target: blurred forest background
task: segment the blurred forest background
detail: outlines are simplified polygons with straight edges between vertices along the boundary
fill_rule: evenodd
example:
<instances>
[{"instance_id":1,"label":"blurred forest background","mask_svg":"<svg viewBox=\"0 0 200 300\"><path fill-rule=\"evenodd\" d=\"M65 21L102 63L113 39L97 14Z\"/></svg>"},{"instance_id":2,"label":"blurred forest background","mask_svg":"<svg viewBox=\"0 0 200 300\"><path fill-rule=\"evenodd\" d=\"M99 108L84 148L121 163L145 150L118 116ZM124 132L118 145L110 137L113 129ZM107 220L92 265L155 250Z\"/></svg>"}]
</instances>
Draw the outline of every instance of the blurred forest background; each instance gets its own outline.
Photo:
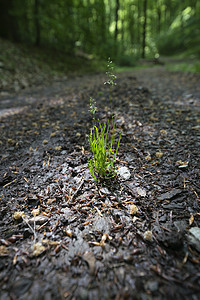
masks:
<instances>
[{"instance_id":1,"label":"blurred forest background","mask_svg":"<svg viewBox=\"0 0 200 300\"><path fill-rule=\"evenodd\" d=\"M200 58L200 0L80 0L0 0L0 42L7 40L19 43L30 49L43 49L43 60L47 59L53 55L53 59L50 64L56 63L56 59L60 56L60 66L66 62L68 65L73 62L70 57L76 57L74 64L81 64L80 58L90 61L105 61L109 56L118 66L134 66L139 59L143 58L157 58L161 56L177 55L183 57ZM1 49L0 60L2 64L8 59L7 53L10 44ZM97 65L93 66L98 69Z\"/></svg>"}]
</instances>

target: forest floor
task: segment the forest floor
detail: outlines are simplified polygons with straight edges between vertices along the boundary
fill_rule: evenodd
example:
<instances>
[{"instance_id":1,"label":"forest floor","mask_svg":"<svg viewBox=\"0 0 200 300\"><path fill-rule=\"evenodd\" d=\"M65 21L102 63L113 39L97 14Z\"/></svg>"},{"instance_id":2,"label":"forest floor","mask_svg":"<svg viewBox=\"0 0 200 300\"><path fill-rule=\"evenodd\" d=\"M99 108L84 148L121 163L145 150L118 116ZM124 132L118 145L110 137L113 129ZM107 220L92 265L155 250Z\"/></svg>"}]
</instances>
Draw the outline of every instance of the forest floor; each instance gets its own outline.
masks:
<instances>
[{"instance_id":1,"label":"forest floor","mask_svg":"<svg viewBox=\"0 0 200 300\"><path fill-rule=\"evenodd\" d=\"M88 140L92 119L88 110L90 96L96 99L98 110L97 115L102 122L107 120L110 115L107 87L103 84L106 79L104 75L84 76L60 79L46 87L41 86L15 93L0 95L0 158L1 162L0 193L0 299L40 300L61 299L158 299L200 299L200 154L200 75L167 71L161 66L118 74L117 85L112 90L113 108L116 115L116 137L122 132L122 137L116 163L117 174L116 178L107 182L95 182L89 172L87 163L90 156Z\"/></svg>"}]
</instances>

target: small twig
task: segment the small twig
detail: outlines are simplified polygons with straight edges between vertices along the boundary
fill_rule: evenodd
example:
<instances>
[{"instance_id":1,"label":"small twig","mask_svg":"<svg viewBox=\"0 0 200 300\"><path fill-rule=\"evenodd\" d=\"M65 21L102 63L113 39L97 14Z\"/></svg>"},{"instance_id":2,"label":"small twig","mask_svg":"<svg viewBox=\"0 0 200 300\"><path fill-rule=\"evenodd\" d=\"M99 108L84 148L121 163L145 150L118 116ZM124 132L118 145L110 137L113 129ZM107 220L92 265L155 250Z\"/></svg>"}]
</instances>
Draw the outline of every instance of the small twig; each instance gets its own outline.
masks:
<instances>
[{"instance_id":1,"label":"small twig","mask_svg":"<svg viewBox=\"0 0 200 300\"><path fill-rule=\"evenodd\" d=\"M35 219L36 215L34 213L34 234L35 232L34 237L34 245L36 241L36 237L35 224L36 226Z\"/></svg>"},{"instance_id":2,"label":"small twig","mask_svg":"<svg viewBox=\"0 0 200 300\"><path fill-rule=\"evenodd\" d=\"M38 231L44 227L45 225L46 227L46 224L50 221L48 221L43 224L38 228L37 227L37 231Z\"/></svg>"},{"instance_id":3,"label":"small twig","mask_svg":"<svg viewBox=\"0 0 200 300\"><path fill-rule=\"evenodd\" d=\"M99 209L95 206L94 207L97 211L100 217L102 217L103 216Z\"/></svg>"},{"instance_id":4,"label":"small twig","mask_svg":"<svg viewBox=\"0 0 200 300\"><path fill-rule=\"evenodd\" d=\"M35 219L34 222L34 228L32 228L32 227L28 222L26 218L27 217L22 217L23 221L25 221L25 222L31 230L33 232L34 236L34 244L37 238L35 230Z\"/></svg>"},{"instance_id":5,"label":"small twig","mask_svg":"<svg viewBox=\"0 0 200 300\"><path fill-rule=\"evenodd\" d=\"M17 179L16 177L14 180L4 185L3 188L7 187L8 186L15 182Z\"/></svg>"},{"instance_id":6,"label":"small twig","mask_svg":"<svg viewBox=\"0 0 200 300\"><path fill-rule=\"evenodd\" d=\"M79 191L82 187L84 183L85 179L83 179L77 189L71 197L70 199L69 197L68 203L74 199L75 196L76 198L76 194L77 195Z\"/></svg>"}]
</instances>

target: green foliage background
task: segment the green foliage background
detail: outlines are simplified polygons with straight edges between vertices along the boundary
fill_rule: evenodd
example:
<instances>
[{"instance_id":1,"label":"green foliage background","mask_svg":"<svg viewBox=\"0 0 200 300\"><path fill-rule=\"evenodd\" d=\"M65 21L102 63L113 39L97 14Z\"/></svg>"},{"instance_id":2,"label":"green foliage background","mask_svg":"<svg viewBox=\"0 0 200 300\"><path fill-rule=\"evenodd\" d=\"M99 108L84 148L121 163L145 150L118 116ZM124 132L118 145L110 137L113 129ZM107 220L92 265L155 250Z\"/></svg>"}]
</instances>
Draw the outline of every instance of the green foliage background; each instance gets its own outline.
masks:
<instances>
[{"instance_id":1,"label":"green foliage background","mask_svg":"<svg viewBox=\"0 0 200 300\"><path fill-rule=\"evenodd\" d=\"M55 49L68 54L88 55L88 58L94 57L103 58L111 57L121 65L133 66L136 59L142 57L151 57L157 54L171 55L184 52L187 55L191 55L200 56L200 0L86 0L0 0L0 37L14 41L31 45L35 45L39 47Z\"/></svg>"}]
</instances>

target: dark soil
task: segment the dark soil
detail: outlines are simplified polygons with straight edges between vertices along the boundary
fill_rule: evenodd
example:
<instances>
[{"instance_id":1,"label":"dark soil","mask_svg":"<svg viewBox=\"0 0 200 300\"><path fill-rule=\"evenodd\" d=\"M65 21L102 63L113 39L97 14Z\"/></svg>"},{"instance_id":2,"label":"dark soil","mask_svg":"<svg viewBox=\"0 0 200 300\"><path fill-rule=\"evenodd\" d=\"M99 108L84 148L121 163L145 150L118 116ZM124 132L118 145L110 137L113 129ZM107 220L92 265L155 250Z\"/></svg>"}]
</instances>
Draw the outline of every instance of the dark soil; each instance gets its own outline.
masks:
<instances>
[{"instance_id":1,"label":"dark soil","mask_svg":"<svg viewBox=\"0 0 200 300\"><path fill-rule=\"evenodd\" d=\"M105 79L103 75L86 76L56 82L50 86L25 91L16 95L7 95L1 98L0 107L0 119L1 123L0 148L1 171L0 184L0 220L1 224L0 243L0 299L46 299L172 299L200 299L200 212L199 208L200 198L200 75L165 72L163 66L121 74L112 92L113 105L116 116L116 135L123 131L116 166L119 172L115 179L105 182L95 182L89 172L87 162L90 156L88 144L88 136L92 122L89 112L89 97L95 98L98 106L98 117L103 122L110 117L108 90L103 83ZM23 218L16 220L16 212L24 212Z\"/></svg>"}]
</instances>

